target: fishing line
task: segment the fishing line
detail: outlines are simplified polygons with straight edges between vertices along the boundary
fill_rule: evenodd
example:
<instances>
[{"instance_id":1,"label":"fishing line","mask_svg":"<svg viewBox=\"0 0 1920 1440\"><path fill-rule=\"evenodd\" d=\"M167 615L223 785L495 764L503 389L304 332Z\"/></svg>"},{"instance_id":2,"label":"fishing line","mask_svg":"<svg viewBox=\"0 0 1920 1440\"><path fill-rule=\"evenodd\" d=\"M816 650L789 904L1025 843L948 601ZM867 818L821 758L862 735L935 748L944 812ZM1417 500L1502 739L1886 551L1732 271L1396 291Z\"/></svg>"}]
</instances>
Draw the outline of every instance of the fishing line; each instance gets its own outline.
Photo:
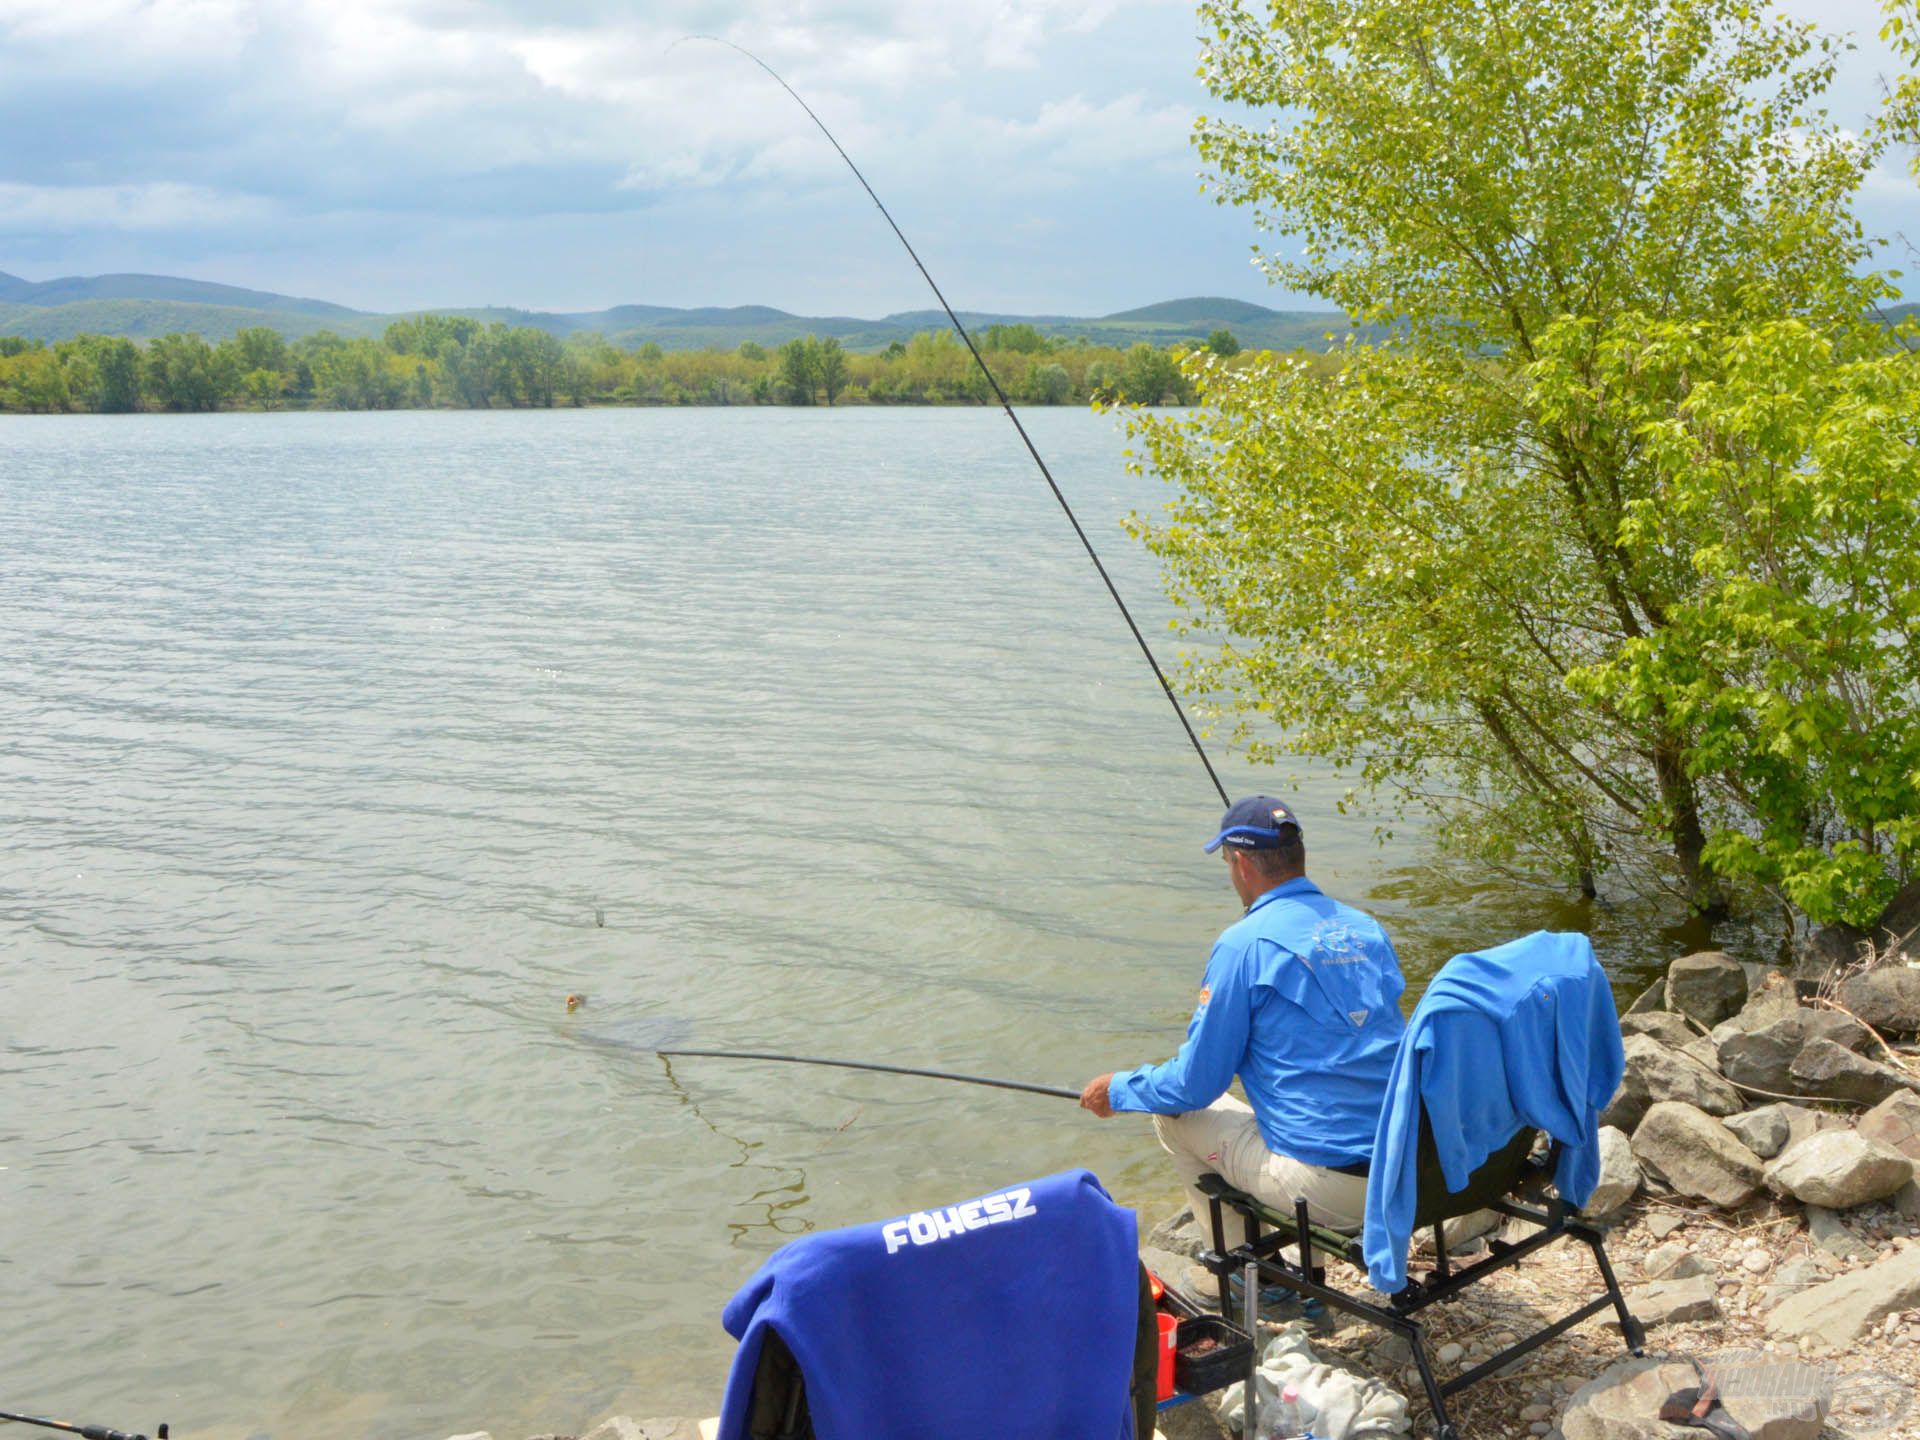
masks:
<instances>
[{"instance_id":1,"label":"fishing line","mask_svg":"<svg viewBox=\"0 0 1920 1440\"><path fill-rule=\"evenodd\" d=\"M752 61L784 89L820 130L865 190L913 261L990 386L1001 408L1015 427L1120 612L1214 786L1223 805L1230 805L1230 799L1171 685L1072 508L978 348L909 241L860 170L824 122L783 77L752 52L731 41L712 35L693 35L685 38L724 45Z\"/></svg>"},{"instance_id":2,"label":"fishing line","mask_svg":"<svg viewBox=\"0 0 1920 1440\"><path fill-rule=\"evenodd\" d=\"M1079 1101L1082 1092L1059 1087L906 1066L764 1052L709 1049L662 1049L655 1052L663 1057L699 1057L801 1064L922 1077L1042 1095Z\"/></svg>"}]
</instances>

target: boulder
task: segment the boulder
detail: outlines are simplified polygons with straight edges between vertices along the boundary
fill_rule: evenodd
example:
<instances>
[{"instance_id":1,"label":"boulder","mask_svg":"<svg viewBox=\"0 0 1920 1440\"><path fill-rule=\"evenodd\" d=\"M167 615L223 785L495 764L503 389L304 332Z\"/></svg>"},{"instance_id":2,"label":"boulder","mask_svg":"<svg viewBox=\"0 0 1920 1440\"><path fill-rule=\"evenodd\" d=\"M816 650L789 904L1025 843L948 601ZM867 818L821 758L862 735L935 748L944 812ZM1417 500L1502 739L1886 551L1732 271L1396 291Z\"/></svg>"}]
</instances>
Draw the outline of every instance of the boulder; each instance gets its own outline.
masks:
<instances>
[{"instance_id":1,"label":"boulder","mask_svg":"<svg viewBox=\"0 0 1920 1440\"><path fill-rule=\"evenodd\" d=\"M1904 1036L1920 1034L1920 969L1901 963L1885 964L1850 978L1841 985L1838 999L1843 1005L1862 1021L1883 1034Z\"/></svg>"},{"instance_id":2,"label":"boulder","mask_svg":"<svg viewBox=\"0 0 1920 1440\"><path fill-rule=\"evenodd\" d=\"M1788 977L1776 971L1770 972L1759 987L1750 986L1747 1000L1739 1012L1723 1024L1733 1030L1750 1033L1796 1013L1800 1007L1795 983Z\"/></svg>"},{"instance_id":3,"label":"boulder","mask_svg":"<svg viewBox=\"0 0 1920 1440\"><path fill-rule=\"evenodd\" d=\"M1827 1208L1810 1205L1804 1211L1810 1239L1826 1254L1842 1260L1871 1260L1875 1254L1873 1248L1856 1235L1837 1212Z\"/></svg>"},{"instance_id":4,"label":"boulder","mask_svg":"<svg viewBox=\"0 0 1920 1440\"><path fill-rule=\"evenodd\" d=\"M1671 963L1666 976L1665 1009L1686 1015L1708 1029L1737 1013L1747 999L1747 976L1740 964L1721 952L1707 951L1685 956Z\"/></svg>"},{"instance_id":5,"label":"boulder","mask_svg":"<svg viewBox=\"0 0 1920 1440\"><path fill-rule=\"evenodd\" d=\"M1666 984L1665 979L1661 978L1643 990L1629 1006L1625 1013L1631 1015L1660 1011L1664 1009Z\"/></svg>"},{"instance_id":6,"label":"boulder","mask_svg":"<svg viewBox=\"0 0 1920 1440\"><path fill-rule=\"evenodd\" d=\"M1760 1184L1763 1162L1717 1120L1694 1107L1677 1102L1667 1101L1653 1104L1632 1136L1631 1152L1646 1173L1657 1175L1678 1193L1704 1199L1721 1207L1734 1208L1751 1198Z\"/></svg>"},{"instance_id":7,"label":"boulder","mask_svg":"<svg viewBox=\"0 0 1920 1440\"><path fill-rule=\"evenodd\" d=\"M1920 1096L1904 1088L1885 1099L1861 1117L1857 1123L1857 1133L1900 1151L1911 1159L1920 1160Z\"/></svg>"},{"instance_id":8,"label":"boulder","mask_svg":"<svg viewBox=\"0 0 1920 1440\"><path fill-rule=\"evenodd\" d=\"M1200 1223L1195 1219L1191 1206L1183 1206L1155 1225L1146 1239L1146 1245L1155 1249L1195 1259L1210 1246Z\"/></svg>"},{"instance_id":9,"label":"boulder","mask_svg":"<svg viewBox=\"0 0 1920 1440\"><path fill-rule=\"evenodd\" d=\"M1816 929L1802 949L1800 959L1801 971L1819 979L1836 967L1849 967L1868 957L1869 946L1884 964L1894 960L1920 927L1920 879L1905 885L1870 928L1863 930L1843 923Z\"/></svg>"},{"instance_id":10,"label":"boulder","mask_svg":"<svg viewBox=\"0 0 1920 1440\"><path fill-rule=\"evenodd\" d=\"M1810 1288L1783 1301L1764 1318L1767 1331L1782 1339L1812 1336L1827 1345L1837 1347L1855 1343L1888 1314L1920 1307L1920 1248L1909 1248L1895 1253L1871 1265Z\"/></svg>"},{"instance_id":11,"label":"boulder","mask_svg":"<svg viewBox=\"0 0 1920 1440\"><path fill-rule=\"evenodd\" d=\"M1628 1013L1622 1017L1620 1024L1623 1037L1642 1035L1650 1036L1673 1048L1681 1048L1696 1038L1697 1033L1684 1017L1670 1012L1656 1010L1642 1013Z\"/></svg>"},{"instance_id":12,"label":"boulder","mask_svg":"<svg viewBox=\"0 0 1920 1440\"><path fill-rule=\"evenodd\" d=\"M1857 1054L1830 1040L1815 1038L1806 1045L1788 1068L1794 1090L1809 1097L1877 1104L1900 1090L1920 1088L1920 1084L1899 1070Z\"/></svg>"},{"instance_id":13,"label":"boulder","mask_svg":"<svg viewBox=\"0 0 1920 1440\"><path fill-rule=\"evenodd\" d=\"M1718 1314L1716 1283L1705 1274L1649 1282L1624 1292L1628 1311L1648 1329L1668 1324L1714 1319Z\"/></svg>"},{"instance_id":14,"label":"boulder","mask_svg":"<svg viewBox=\"0 0 1920 1440\"><path fill-rule=\"evenodd\" d=\"M1910 1181L1891 1197L1890 1202L1896 1211L1907 1220L1920 1220L1920 1182Z\"/></svg>"},{"instance_id":15,"label":"boulder","mask_svg":"<svg viewBox=\"0 0 1920 1440\"><path fill-rule=\"evenodd\" d=\"M1600 1113L1597 1123L1603 1128L1613 1128L1630 1135L1637 1129L1652 1102L1643 1091L1634 1091L1623 1081L1610 1102Z\"/></svg>"},{"instance_id":16,"label":"boulder","mask_svg":"<svg viewBox=\"0 0 1920 1440\"><path fill-rule=\"evenodd\" d=\"M1791 1131L1786 1105L1777 1103L1727 1117L1722 1121L1732 1133L1761 1159L1770 1159L1778 1155L1787 1145Z\"/></svg>"},{"instance_id":17,"label":"boulder","mask_svg":"<svg viewBox=\"0 0 1920 1440\"><path fill-rule=\"evenodd\" d=\"M1604 1217L1619 1209L1637 1193L1642 1183L1641 1171L1633 1156L1628 1135L1615 1127L1602 1127L1599 1132L1600 1178L1595 1188L1580 1208L1590 1218Z\"/></svg>"},{"instance_id":18,"label":"boulder","mask_svg":"<svg viewBox=\"0 0 1920 1440\"><path fill-rule=\"evenodd\" d=\"M1736 1084L1755 1087L1775 1095L1803 1093L1793 1089L1792 1064L1811 1039L1829 1039L1849 1049L1858 1049L1871 1039L1864 1027L1833 1011L1800 1009L1756 1030L1734 1034L1719 1046L1721 1074Z\"/></svg>"},{"instance_id":19,"label":"boulder","mask_svg":"<svg viewBox=\"0 0 1920 1440\"><path fill-rule=\"evenodd\" d=\"M1897 1150L1848 1130L1824 1130L1791 1146L1765 1168L1764 1180L1769 1189L1811 1205L1831 1209L1846 1209L1890 1196L1913 1177L1913 1161Z\"/></svg>"},{"instance_id":20,"label":"boulder","mask_svg":"<svg viewBox=\"0 0 1920 1440\"><path fill-rule=\"evenodd\" d=\"M1675 1052L1688 1058L1707 1074L1719 1078L1718 1042L1709 1036L1698 1036Z\"/></svg>"},{"instance_id":21,"label":"boulder","mask_svg":"<svg viewBox=\"0 0 1920 1440\"><path fill-rule=\"evenodd\" d=\"M1634 1035L1625 1039L1625 1068L1622 1085L1629 1097L1645 1099L1649 1104L1665 1101L1679 1101L1718 1117L1738 1113L1743 1107L1742 1095L1713 1071L1650 1035Z\"/></svg>"},{"instance_id":22,"label":"boulder","mask_svg":"<svg viewBox=\"0 0 1920 1440\"><path fill-rule=\"evenodd\" d=\"M1620 1361L1574 1392L1559 1423L1564 1440L1663 1440L1702 1433L1661 1422L1657 1417L1662 1402L1675 1391L1697 1387L1700 1381L1692 1365L1684 1361L1645 1358ZM1813 1440L1820 1432L1831 1403L1831 1383L1818 1369L1795 1362L1723 1363L1710 1367L1728 1414L1755 1440Z\"/></svg>"}]
</instances>

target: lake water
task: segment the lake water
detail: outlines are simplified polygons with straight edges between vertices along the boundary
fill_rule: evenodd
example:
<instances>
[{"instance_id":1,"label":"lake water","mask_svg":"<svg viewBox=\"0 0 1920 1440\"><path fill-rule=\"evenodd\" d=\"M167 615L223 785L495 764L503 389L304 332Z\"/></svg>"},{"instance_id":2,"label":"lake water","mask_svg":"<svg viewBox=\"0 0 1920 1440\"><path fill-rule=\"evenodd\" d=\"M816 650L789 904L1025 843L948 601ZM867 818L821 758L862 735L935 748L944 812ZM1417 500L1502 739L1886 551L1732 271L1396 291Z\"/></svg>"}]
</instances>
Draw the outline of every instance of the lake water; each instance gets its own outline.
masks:
<instances>
[{"instance_id":1,"label":"lake water","mask_svg":"<svg viewBox=\"0 0 1920 1440\"><path fill-rule=\"evenodd\" d=\"M574 1431L608 1412L712 1414L730 1353L718 1310L768 1252L794 1233L891 1215L1077 1164L1157 1210L1175 1195L1144 1121L1097 1122L1057 1100L836 1071L658 1059L643 1048L662 1037L934 1066L1060 1084L1171 1052L1213 934L1237 912L1218 861L1199 852L1220 806L1111 604L1004 417L993 411L750 410L10 418L0 423L0 1203L0 1406L196 1436L410 1437ZM1338 779L1308 773L1298 796L1319 881L1383 917L1410 972L1540 925L1589 927L1624 990L1676 950L1648 919L1442 871L1416 825L1377 847L1368 821L1337 817ZM1026 420L1152 635L1167 617L1152 565L1115 523L1164 499L1155 480L1126 476L1111 419L1049 410ZM1230 790L1272 788L1282 777L1221 759Z\"/></svg>"}]
</instances>

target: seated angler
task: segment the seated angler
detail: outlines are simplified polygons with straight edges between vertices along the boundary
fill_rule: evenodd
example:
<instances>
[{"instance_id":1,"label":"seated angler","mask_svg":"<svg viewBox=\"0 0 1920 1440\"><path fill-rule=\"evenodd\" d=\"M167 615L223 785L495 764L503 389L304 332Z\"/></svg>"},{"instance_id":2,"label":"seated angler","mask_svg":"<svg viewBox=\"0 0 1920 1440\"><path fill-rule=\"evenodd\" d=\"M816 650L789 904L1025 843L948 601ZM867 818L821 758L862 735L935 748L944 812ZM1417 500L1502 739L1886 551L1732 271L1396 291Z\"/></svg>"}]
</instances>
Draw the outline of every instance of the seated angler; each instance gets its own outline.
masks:
<instances>
[{"instance_id":1,"label":"seated angler","mask_svg":"<svg viewBox=\"0 0 1920 1440\"><path fill-rule=\"evenodd\" d=\"M1369 1157L1403 1022L1397 1003L1405 986L1395 952L1377 921L1324 895L1305 875L1306 857L1300 824L1285 803L1259 795L1232 805L1206 851L1222 851L1234 889L1247 910L1214 944L1185 1043L1171 1061L1095 1078L1084 1089L1080 1104L1102 1118L1118 1111L1148 1112L1201 1218L1208 1204L1193 1182L1208 1171L1220 1174L1228 1183L1287 1211L1303 1195L1314 1221L1351 1233L1362 1228ZM1237 1072L1251 1108L1226 1093Z\"/></svg>"}]
</instances>

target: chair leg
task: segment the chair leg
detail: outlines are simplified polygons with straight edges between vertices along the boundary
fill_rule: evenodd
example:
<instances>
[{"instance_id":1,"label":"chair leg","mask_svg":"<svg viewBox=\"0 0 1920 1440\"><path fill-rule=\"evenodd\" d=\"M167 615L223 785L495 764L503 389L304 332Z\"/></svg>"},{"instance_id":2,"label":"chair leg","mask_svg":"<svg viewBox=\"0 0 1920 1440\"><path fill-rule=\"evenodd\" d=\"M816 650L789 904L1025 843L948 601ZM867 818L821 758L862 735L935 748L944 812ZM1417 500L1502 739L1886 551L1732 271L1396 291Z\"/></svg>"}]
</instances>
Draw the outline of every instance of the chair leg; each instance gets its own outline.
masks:
<instances>
[{"instance_id":1,"label":"chair leg","mask_svg":"<svg viewBox=\"0 0 1920 1440\"><path fill-rule=\"evenodd\" d=\"M1224 1235L1223 1202L1218 1196L1211 1196L1209 1203L1213 1250L1215 1256L1225 1256L1227 1252ZM1223 1267L1216 1275L1220 1314L1224 1320L1232 1314L1228 1276Z\"/></svg>"},{"instance_id":2,"label":"chair leg","mask_svg":"<svg viewBox=\"0 0 1920 1440\"><path fill-rule=\"evenodd\" d=\"M1418 1372L1432 1413L1436 1440L1458 1440L1458 1434L1448 1414L1443 1393L1431 1367L1426 1351L1423 1328L1418 1322L1408 1322L1404 1334L1409 1343Z\"/></svg>"},{"instance_id":3,"label":"chair leg","mask_svg":"<svg viewBox=\"0 0 1920 1440\"><path fill-rule=\"evenodd\" d=\"M1576 1231L1588 1244L1614 1307L1621 1326L1622 1333L1631 1354L1638 1358L1645 1353L1645 1331L1641 1323L1628 1311L1623 1294L1605 1251L1603 1240L1597 1232L1581 1227Z\"/></svg>"}]
</instances>

